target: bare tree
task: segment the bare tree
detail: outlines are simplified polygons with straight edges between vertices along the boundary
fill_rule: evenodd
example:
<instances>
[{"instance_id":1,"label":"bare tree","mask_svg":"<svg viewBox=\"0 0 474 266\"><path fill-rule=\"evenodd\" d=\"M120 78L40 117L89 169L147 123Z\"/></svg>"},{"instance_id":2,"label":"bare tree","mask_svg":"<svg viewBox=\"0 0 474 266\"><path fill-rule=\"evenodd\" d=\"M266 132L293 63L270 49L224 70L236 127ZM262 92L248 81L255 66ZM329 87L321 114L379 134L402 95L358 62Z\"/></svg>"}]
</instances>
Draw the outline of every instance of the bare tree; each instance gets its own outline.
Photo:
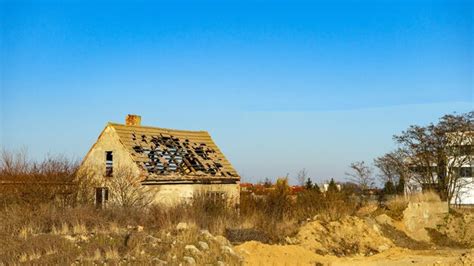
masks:
<instances>
[{"instance_id":1,"label":"bare tree","mask_svg":"<svg viewBox=\"0 0 474 266\"><path fill-rule=\"evenodd\" d=\"M139 177L134 173L132 169L124 167L119 167L114 173L112 177L108 178L106 183L110 190L112 203L122 207L144 207L152 203L153 200L151 192L147 191L147 188L142 185Z\"/></svg>"},{"instance_id":2,"label":"bare tree","mask_svg":"<svg viewBox=\"0 0 474 266\"><path fill-rule=\"evenodd\" d=\"M408 159L407 163L413 174L410 178L425 188L429 188L438 192L442 200L450 201L456 195L456 191L461 191L463 187L469 185L465 178L461 175L461 167L471 166L472 160L472 149L474 142L474 111L459 115L446 115L441 118L437 124L432 123L427 126L419 126L413 125L399 135L394 136L395 141L400 145L403 152Z\"/></svg>"},{"instance_id":3,"label":"bare tree","mask_svg":"<svg viewBox=\"0 0 474 266\"><path fill-rule=\"evenodd\" d=\"M355 183L359 186L362 191L364 191L374 186L374 179L372 176L373 169L370 166L366 165L364 161L358 161L350 164L350 168L352 172L345 173L350 181Z\"/></svg>"},{"instance_id":4,"label":"bare tree","mask_svg":"<svg viewBox=\"0 0 474 266\"><path fill-rule=\"evenodd\" d=\"M301 169L297 174L297 181L300 186L304 186L306 182L306 181L308 178L308 174L305 168Z\"/></svg>"},{"instance_id":5,"label":"bare tree","mask_svg":"<svg viewBox=\"0 0 474 266\"><path fill-rule=\"evenodd\" d=\"M407 158L405 154L402 149L398 149L375 159L374 162L375 166L379 169L380 174L379 175L384 184L390 183L396 186L396 191L400 194L404 192L405 188L406 181L411 178L412 172L406 162Z\"/></svg>"},{"instance_id":6,"label":"bare tree","mask_svg":"<svg viewBox=\"0 0 474 266\"><path fill-rule=\"evenodd\" d=\"M28 161L27 154L27 149L22 149L15 153L4 149L3 148L1 152L0 165L0 176L2 180L7 179L5 178L13 177L18 180L20 177L25 175L31 172L31 162Z\"/></svg>"},{"instance_id":7,"label":"bare tree","mask_svg":"<svg viewBox=\"0 0 474 266\"><path fill-rule=\"evenodd\" d=\"M92 178L97 174L93 169L85 167L81 167L75 172L74 179L74 183L76 187L75 196L77 204L82 205L87 205L94 204L95 200L95 193L94 188L99 187L103 185L100 180L96 178Z\"/></svg>"},{"instance_id":8,"label":"bare tree","mask_svg":"<svg viewBox=\"0 0 474 266\"><path fill-rule=\"evenodd\" d=\"M75 185L73 181L77 166L77 162L69 159L63 156L47 156L44 160L40 161L29 160L27 151L24 149L17 152L2 150L0 157L0 200L5 203L12 202L34 204L44 202L61 201L64 203L72 201L75 189Z\"/></svg>"}]
</instances>

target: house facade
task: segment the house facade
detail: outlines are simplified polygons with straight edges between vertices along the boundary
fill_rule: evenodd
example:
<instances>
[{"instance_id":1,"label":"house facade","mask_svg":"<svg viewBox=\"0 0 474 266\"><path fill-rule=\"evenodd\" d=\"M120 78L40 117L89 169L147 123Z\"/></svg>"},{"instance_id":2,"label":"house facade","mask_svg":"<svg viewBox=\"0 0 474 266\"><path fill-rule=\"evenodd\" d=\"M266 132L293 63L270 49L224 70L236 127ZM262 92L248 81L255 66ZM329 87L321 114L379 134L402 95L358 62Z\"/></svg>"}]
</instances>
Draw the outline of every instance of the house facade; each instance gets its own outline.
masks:
<instances>
[{"instance_id":1,"label":"house facade","mask_svg":"<svg viewBox=\"0 0 474 266\"><path fill-rule=\"evenodd\" d=\"M474 205L474 175L473 173L474 167L465 165L459 170L461 175L458 181L457 185L457 189L455 188L450 204L457 205ZM409 179L405 184L405 194L411 194L420 193L424 191L425 189L430 187L429 183L424 184L420 184L420 182L413 179Z\"/></svg>"},{"instance_id":2,"label":"house facade","mask_svg":"<svg viewBox=\"0 0 474 266\"><path fill-rule=\"evenodd\" d=\"M453 139L453 145L451 145L451 155L447 156L445 165L444 174L447 175L451 175L451 178L456 180L450 188L452 192L452 197L449 204L460 205L474 205L474 132L470 131L465 132L455 133L450 133L450 138ZM417 169L413 169L414 175L411 179L405 181L405 194L419 193L426 189L431 189L438 181L438 169L437 165L434 161L430 163L430 167L425 167ZM431 173L432 180L417 178L420 174L419 171ZM456 138L462 134L463 137L461 141L456 141Z\"/></svg>"},{"instance_id":3,"label":"house facade","mask_svg":"<svg viewBox=\"0 0 474 266\"><path fill-rule=\"evenodd\" d=\"M190 200L197 195L202 194L213 197L217 200L224 200L232 204L238 204L240 195L239 185L240 177L206 131L192 131L168 129L141 125L141 117L136 115L127 115L126 124L108 123L84 159L80 167L81 177L92 181L96 204L107 204L123 200L127 193L135 193L153 203L171 205ZM127 195L134 198L138 195Z\"/></svg>"}]
</instances>

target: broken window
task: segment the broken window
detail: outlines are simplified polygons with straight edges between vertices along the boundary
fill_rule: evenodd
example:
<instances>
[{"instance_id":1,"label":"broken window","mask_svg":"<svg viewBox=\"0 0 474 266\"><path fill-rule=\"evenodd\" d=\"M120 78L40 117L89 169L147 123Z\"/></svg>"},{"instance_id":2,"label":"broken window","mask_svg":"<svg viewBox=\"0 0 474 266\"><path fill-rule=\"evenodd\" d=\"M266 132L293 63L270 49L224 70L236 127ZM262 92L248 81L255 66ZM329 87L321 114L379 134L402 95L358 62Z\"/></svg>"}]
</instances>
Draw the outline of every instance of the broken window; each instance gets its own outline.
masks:
<instances>
[{"instance_id":1,"label":"broken window","mask_svg":"<svg viewBox=\"0 0 474 266\"><path fill-rule=\"evenodd\" d=\"M210 191L206 192L206 198L212 202L215 203L222 202L220 201L225 200L225 193L220 191Z\"/></svg>"},{"instance_id":2,"label":"broken window","mask_svg":"<svg viewBox=\"0 0 474 266\"><path fill-rule=\"evenodd\" d=\"M96 206L99 207L104 207L108 200L108 197L109 191L107 187L97 187L96 190Z\"/></svg>"},{"instance_id":3,"label":"broken window","mask_svg":"<svg viewBox=\"0 0 474 266\"><path fill-rule=\"evenodd\" d=\"M113 175L113 155L112 151L106 151L106 155L105 153L106 159L105 157L106 161L105 165L106 167L105 176L108 177L112 177Z\"/></svg>"}]
</instances>

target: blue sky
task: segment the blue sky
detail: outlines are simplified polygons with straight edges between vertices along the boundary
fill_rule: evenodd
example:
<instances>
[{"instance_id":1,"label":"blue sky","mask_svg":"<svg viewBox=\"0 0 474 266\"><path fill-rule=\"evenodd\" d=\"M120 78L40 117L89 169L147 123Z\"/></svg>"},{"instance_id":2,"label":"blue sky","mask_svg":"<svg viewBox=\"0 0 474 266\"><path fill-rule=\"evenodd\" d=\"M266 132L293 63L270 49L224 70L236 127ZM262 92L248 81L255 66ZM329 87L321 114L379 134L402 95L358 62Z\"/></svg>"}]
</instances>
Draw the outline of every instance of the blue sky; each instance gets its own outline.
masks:
<instances>
[{"instance_id":1,"label":"blue sky","mask_svg":"<svg viewBox=\"0 0 474 266\"><path fill-rule=\"evenodd\" d=\"M426 124L447 113L473 111L473 1L224 1L149 1L127 2L97 1L29 2L0 1L0 87L1 123L0 146L9 149L27 148L33 158L40 158L48 153L82 158L108 121L122 122L127 112L143 115L143 124L182 129L208 130L218 144L246 181L255 181L289 174L291 178L302 168L306 168L313 179L321 181L334 177L342 181L350 161L369 160L395 148L391 136L413 124Z\"/></svg>"}]
</instances>

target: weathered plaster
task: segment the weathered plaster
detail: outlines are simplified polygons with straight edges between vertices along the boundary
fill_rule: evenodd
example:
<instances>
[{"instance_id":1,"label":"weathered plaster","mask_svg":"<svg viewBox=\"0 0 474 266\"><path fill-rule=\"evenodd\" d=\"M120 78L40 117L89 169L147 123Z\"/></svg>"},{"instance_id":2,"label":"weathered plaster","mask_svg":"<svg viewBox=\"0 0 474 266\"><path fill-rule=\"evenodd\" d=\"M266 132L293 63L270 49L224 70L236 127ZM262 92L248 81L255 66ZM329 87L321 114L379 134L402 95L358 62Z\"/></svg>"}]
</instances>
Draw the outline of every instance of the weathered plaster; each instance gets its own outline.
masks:
<instances>
[{"instance_id":1,"label":"weathered plaster","mask_svg":"<svg viewBox=\"0 0 474 266\"><path fill-rule=\"evenodd\" d=\"M113 151L113 169L115 174L122 169L126 169L132 172L135 178L138 178L141 182L145 177L144 170L139 167L132 159L129 152L120 141L120 138L112 126L108 125L101 134L96 142L86 156L80 168L83 178L90 178L98 186L107 186L107 179L113 179L114 177L105 177L106 151ZM168 205L168 206L177 204L181 202L189 201L194 195L207 192L224 192L226 200L231 204L238 204L240 199L240 194L239 181L235 184L163 184L143 185L142 193L148 193L147 197L153 198L153 203ZM114 202L114 191L110 191L109 200ZM95 188L91 186L91 192Z\"/></svg>"}]
</instances>

